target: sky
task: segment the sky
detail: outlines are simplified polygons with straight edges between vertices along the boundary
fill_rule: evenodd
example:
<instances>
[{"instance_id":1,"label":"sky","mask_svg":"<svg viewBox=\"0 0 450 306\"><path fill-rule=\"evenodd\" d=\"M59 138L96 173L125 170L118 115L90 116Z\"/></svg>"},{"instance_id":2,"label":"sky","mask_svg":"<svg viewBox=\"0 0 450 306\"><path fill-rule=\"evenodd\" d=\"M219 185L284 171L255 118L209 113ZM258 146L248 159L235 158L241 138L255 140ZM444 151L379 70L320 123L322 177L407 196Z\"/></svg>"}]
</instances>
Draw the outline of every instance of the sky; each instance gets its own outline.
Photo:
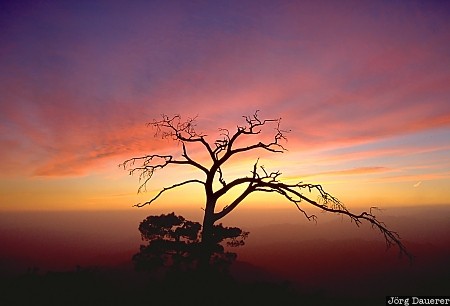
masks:
<instances>
[{"instance_id":1,"label":"sky","mask_svg":"<svg viewBox=\"0 0 450 306\"><path fill-rule=\"evenodd\" d=\"M262 118L282 118L282 128L290 130L283 155L259 152L234 161L226 174L232 176L247 175L258 157L266 168L283 173L282 180L319 183L350 207L450 204L450 39L450 2L444 1L2 1L0 5L0 181L0 211L103 210L130 209L133 204L147 200L164 187L199 175L188 167L176 166L156 174L145 193L137 195L138 179L117 166L127 158L152 153L180 153L180 146L154 137L155 131L145 125L162 114L179 114L185 118L198 116L198 129L209 135L209 141L220 134L218 128L234 129L243 122L242 115L252 115L257 109ZM195 186L185 186L160 198L153 206L169 211L178 206L203 207L201 189ZM272 207L283 203L282 199L253 196L243 203L247 207Z\"/></svg>"}]
</instances>

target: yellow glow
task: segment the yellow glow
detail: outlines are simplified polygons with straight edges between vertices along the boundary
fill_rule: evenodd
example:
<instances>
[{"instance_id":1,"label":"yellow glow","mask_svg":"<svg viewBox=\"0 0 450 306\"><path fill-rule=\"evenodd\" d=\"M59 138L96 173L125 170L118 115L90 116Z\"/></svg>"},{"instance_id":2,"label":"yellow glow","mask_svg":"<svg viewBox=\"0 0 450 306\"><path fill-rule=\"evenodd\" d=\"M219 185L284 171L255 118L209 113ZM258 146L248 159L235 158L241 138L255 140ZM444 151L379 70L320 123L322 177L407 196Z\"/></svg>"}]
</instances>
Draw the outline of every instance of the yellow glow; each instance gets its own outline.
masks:
<instances>
[{"instance_id":1,"label":"yellow glow","mask_svg":"<svg viewBox=\"0 0 450 306\"><path fill-rule=\"evenodd\" d=\"M70 178L52 178L4 179L0 182L1 210L67 210L130 209L133 204L142 203L154 197L161 189L191 178L204 179L204 174L197 170L184 166L173 166L157 172L147 185L147 191L137 194L139 183L138 176L128 176L126 171L117 167L117 163L94 175ZM448 179L444 176L395 176L389 172L358 173L354 171L348 174L336 175L319 174L305 177L289 175L297 172L313 173L314 166L297 168L287 166L279 160L265 160L261 159L258 164L265 165L268 171L280 170L288 174L280 177L283 182L294 183L301 181L311 183L320 183L326 191L337 197L348 206L373 206L445 204L450 202L450 194L448 190ZM155 208L169 210L180 207L203 208L205 199L202 186L198 184L189 184L163 193L151 206ZM281 195L263 193L253 194L243 201L241 206L257 208L278 208L285 201ZM229 182L236 177L250 176L256 158L234 159L224 170L225 180ZM219 201L217 210L228 204L242 192L243 188L235 188ZM317 195L312 195L312 199L317 199ZM304 195L309 195L306 189Z\"/></svg>"}]
</instances>

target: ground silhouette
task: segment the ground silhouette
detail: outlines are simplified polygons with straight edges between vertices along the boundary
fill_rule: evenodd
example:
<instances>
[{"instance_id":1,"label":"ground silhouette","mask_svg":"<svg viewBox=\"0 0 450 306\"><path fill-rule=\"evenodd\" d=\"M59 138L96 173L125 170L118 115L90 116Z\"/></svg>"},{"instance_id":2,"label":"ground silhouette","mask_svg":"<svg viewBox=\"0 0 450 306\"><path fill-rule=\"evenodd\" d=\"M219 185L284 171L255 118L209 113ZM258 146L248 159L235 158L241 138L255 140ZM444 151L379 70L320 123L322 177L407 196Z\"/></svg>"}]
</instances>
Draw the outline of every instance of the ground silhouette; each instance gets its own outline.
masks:
<instances>
[{"instance_id":1,"label":"ground silhouette","mask_svg":"<svg viewBox=\"0 0 450 306\"><path fill-rule=\"evenodd\" d=\"M222 273L209 273L207 277L201 272L197 271L183 272L177 271L169 274L163 279L155 279L141 273L137 274L124 273L118 270L101 268L84 268L78 267L74 270L65 272L47 272L42 274L37 271L32 271L16 277L0 278L0 305L151 305L156 304L165 306L186 305L239 305L311 305L361 305L360 301L365 301L365 305L377 305L368 303L363 299L336 297L327 296L321 292L311 293L303 293L297 290L288 282L269 282L265 281L251 282L240 282L229 276Z\"/></svg>"}]
</instances>

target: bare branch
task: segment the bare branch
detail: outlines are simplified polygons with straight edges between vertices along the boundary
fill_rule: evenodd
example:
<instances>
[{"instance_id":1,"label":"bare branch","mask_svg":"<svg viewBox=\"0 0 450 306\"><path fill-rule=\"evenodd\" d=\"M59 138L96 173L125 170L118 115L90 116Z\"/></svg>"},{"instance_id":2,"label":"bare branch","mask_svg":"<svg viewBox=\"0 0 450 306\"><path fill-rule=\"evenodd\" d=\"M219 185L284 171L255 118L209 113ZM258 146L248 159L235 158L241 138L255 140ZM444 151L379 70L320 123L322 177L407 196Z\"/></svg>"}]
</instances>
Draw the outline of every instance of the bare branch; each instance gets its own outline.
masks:
<instances>
[{"instance_id":1,"label":"bare branch","mask_svg":"<svg viewBox=\"0 0 450 306\"><path fill-rule=\"evenodd\" d=\"M281 191L279 193L285 196L285 198L292 202L303 212L305 212L299 207L299 203L303 200L316 207L328 212L336 213L348 216L358 227L364 219L371 224L373 228L377 228L383 235L388 248L395 245L398 247L400 255L404 254L412 261L412 255L407 250L401 241L400 237L397 232L392 231L387 228L385 224L377 220L375 215L370 212L363 212L358 215L351 212L336 198L324 191L321 185L302 184L292 185L288 185L278 182L261 182L257 184L259 185ZM311 191L313 189L318 190L321 196L322 203L312 200L305 196L298 190L293 188L302 189L307 188ZM296 195L297 199L294 199L290 194Z\"/></svg>"},{"instance_id":2,"label":"bare branch","mask_svg":"<svg viewBox=\"0 0 450 306\"><path fill-rule=\"evenodd\" d=\"M146 190L146 186L150 179L152 178L155 171L162 169L171 164L190 165L195 167L201 170L206 173L208 173L208 170L188 157L185 150L183 156L187 160L174 160L172 155L157 155L159 154L149 155L128 159L118 166L124 168L124 170L128 170L130 175L132 175L136 172L139 172L139 182L141 183L138 189L138 193ZM140 162L139 166L134 166L136 162Z\"/></svg>"},{"instance_id":3,"label":"bare branch","mask_svg":"<svg viewBox=\"0 0 450 306\"><path fill-rule=\"evenodd\" d=\"M178 142L182 148L181 156L176 158L172 155L151 154L126 160L120 166L129 171L129 174L139 173L140 186L138 192L145 189L147 182L152 178L155 171L163 169L171 164L188 165L200 170L206 174L206 180L191 179L164 188L149 201L134 206L140 207L151 204L167 191L191 183L199 183L205 186L206 204L204 211L204 226L207 230L202 234L206 237L214 223L228 214L253 192L277 193L291 203L309 220L316 221L317 216L308 214L304 208L303 203L308 204L326 212L330 212L347 216L358 226L363 222L368 222L382 233L388 247L397 246L400 253L412 258L402 243L398 233L389 230L385 224L377 219L373 211L378 209L372 206L369 211L358 214L351 212L335 197L324 190L321 185L300 182L293 184L284 183L280 181L281 171L267 171L264 166L258 166L259 158L254 164L249 176L237 178L230 181L225 180L223 166L232 156L257 149L262 149L274 153L282 153L287 150L283 145L283 141L287 141L286 135L291 131L281 130L281 118L275 119L261 119L257 110L252 116L243 116L245 123L237 126L236 130L233 134L227 129L219 129L220 136L211 144L206 141L206 134L197 132L196 127L196 117L184 120L178 115L171 117L163 114L161 120L155 120L148 124L157 130L154 135ZM188 154L188 146L192 144L199 144L207 151L212 162L211 166L206 166ZM255 142L249 145L237 146L238 140L249 138L260 135L263 128L274 125L274 132L271 140ZM244 191L221 210L216 213L215 208L219 199L235 187L244 187ZM318 200L313 200L304 194L306 192L318 194ZM222 186L214 191L217 180Z\"/></svg>"},{"instance_id":4,"label":"bare branch","mask_svg":"<svg viewBox=\"0 0 450 306\"><path fill-rule=\"evenodd\" d=\"M238 126L236 133L231 137L229 137L228 145L227 149L229 154L233 155L242 152L249 151L254 149L261 148L271 152L277 153L281 153L287 150L280 144L280 140L287 140L285 134L290 132L288 131L280 129L281 118L275 119L263 119L263 120L258 117L258 109L253 116L243 116L246 122L247 122L247 126ZM259 142L256 144L244 147L233 149L233 145L238 138L243 135L256 135L260 134L261 130L260 128L270 122L273 122L277 123L275 130L276 130L273 141L269 143L265 143Z\"/></svg>"},{"instance_id":5,"label":"bare branch","mask_svg":"<svg viewBox=\"0 0 450 306\"><path fill-rule=\"evenodd\" d=\"M224 187L227 185L223 177L223 173L220 167L217 170L217 171L219 174L219 181L222 185Z\"/></svg>"},{"instance_id":6,"label":"bare branch","mask_svg":"<svg viewBox=\"0 0 450 306\"><path fill-rule=\"evenodd\" d=\"M185 145L183 142L182 146L183 150L182 156L188 161L188 164L192 165L197 168L201 170L206 174L210 173L209 172L208 169L199 163L195 161L191 158L189 156L187 152L187 150Z\"/></svg>"},{"instance_id":7,"label":"bare branch","mask_svg":"<svg viewBox=\"0 0 450 306\"><path fill-rule=\"evenodd\" d=\"M214 214L214 220L218 220L222 218L228 214L235 208L251 193L255 190L255 187L251 184L249 184L245 191L239 196L229 205L224 207L221 212L215 213Z\"/></svg>"},{"instance_id":8,"label":"bare branch","mask_svg":"<svg viewBox=\"0 0 450 306\"><path fill-rule=\"evenodd\" d=\"M179 183L173 185L168 187L163 188L159 193L150 200L144 203L139 203L132 206L138 207L142 207L150 204L160 197L163 193L167 191L186 184L193 183L199 183L203 185L205 184L204 182L196 179L192 179L194 180L189 180Z\"/></svg>"},{"instance_id":9,"label":"bare branch","mask_svg":"<svg viewBox=\"0 0 450 306\"><path fill-rule=\"evenodd\" d=\"M153 154L155 155L150 155L128 159L118 166L123 168L129 171L129 175L133 175L135 172L139 172L139 180L141 183L138 189L138 194L143 190L145 190L147 182L151 179L153 175L156 170L164 168L171 163L181 163L178 161L174 161L172 156L168 155L163 155ZM140 162L140 166L134 166L136 162Z\"/></svg>"},{"instance_id":10,"label":"bare branch","mask_svg":"<svg viewBox=\"0 0 450 306\"><path fill-rule=\"evenodd\" d=\"M219 158L220 153L226 151L230 142L230 134L229 130L221 128L219 130L221 133L222 138L220 138L215 141L215 145L216 147L213 152L217 161Z\"/></svg>"},{"instance_id":11,"label":"bare branch","mask_svg":"<svg viewBox=\"0 0 450 306\"><path fill-rule=\"evenodd\" d=\"M252 175L251 179L247 177L239 179L236 179L229 184L224 183L222 188L215 193L213 197L218 198L223 195L231 189L239 185L249 183L245 191L229 205L225 206L220 212L214 214L214 218L217 220L224 217L228 214L244 200L250 193L255 191L256 187L253 184L256 180L258 178L257 167L259 160L258 158L253 167Z\"/></svg>"},{"instance_id":12,"label":"bare branch","mask_svg":"<svg viewBox=\"0 0 450 306\"><path fill-rule=\"evenodd\" d=\"M285 184L279 181L280 172L278 171L269 173L262 165L260 168L263 173L257 173L256 168L257 163L255 163L252 177L238 178L218 191L216 195L220 195L224 194L234 187L243 184L248 184L247 189L229 205L223 208L220 212L215 214L216 219L220 219L229 213L240 204L245 197L252 192L260 192L277 193L281 195L290 202L294 204L299 211L303 213L308 220L317 221L317 216L308 214L301 206L301 202L304 201L324 211L345 215L358 226L365 220L369 222L373 228L377 228L382 233L388 248L395 245L399 248L399 253L405 255L411 260L412 258L396 232L389 230L383 222L378 221L372 212L373 206L369 212L364 212L358 215L351 212L335 197L326 192L320 184L305 184L301 182L294 184ZM306 190L310 193L315 190L319 193L319 201L315 201L302 194L302 190Z\"/></svg>"},{"instance_id":13,"label":"bare branch","mask_svg":"<svg viewBox=\"0 0 450 306\"><path fill-rule=\"evenodd\" d=\"M181 116L177 115L170 118L166 115L162 115L162 120L155 120L147 125L156 127L155 137L159 136L180 142L182 145L182 152L181 156L184 160L175 159L173 155L166 155L152 154L144 156L131 158L118 165L129 171L130 176L138 171L140 185L138 189L138 193L146 190L147 184L153 176L154 172L164 168L170 164L188 165L193 166L208 175L210 170L190 157L187 152L186 143L199 142L204 146L214 159L214 155L209 145L204 138L204 134L196 132L195 125L196 117L187 119L186 121L181 121Z\"/></svg>"},{"instance_id":14,"label":"bare branch","mask_svg":"<svg viewBox=\"0 0 450 306\"><path fill-rule=\"evenodd\" d=\"M184 143L191 142L189 143L197 142L202 144L206 149L210 155L214 161L215 156L211 147L204 138L206 134L196 132L196 122L197 116L193 118L189 118L183 122L180 115L176 115L171 118L163 114L161 120L154 120L146 125L156 127L155 137L160 136L165 139L169 139L180 142Z\"/></svg>"}]
</instances>

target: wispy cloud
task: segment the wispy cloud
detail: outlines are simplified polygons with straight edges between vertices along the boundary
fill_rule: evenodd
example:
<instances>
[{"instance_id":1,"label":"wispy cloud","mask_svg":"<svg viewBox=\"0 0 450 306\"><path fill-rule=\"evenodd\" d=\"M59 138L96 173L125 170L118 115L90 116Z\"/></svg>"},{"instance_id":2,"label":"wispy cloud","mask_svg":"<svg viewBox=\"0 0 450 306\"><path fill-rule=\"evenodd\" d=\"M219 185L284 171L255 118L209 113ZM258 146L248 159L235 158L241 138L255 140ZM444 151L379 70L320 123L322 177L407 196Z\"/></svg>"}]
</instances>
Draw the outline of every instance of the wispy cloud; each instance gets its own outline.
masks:
<instances>
[{"instance_id":1,"label":"wispy cloud","mask_svg":"<svg viewBox=\"0 0 450 306\"><path fill-rule=\"evenodd\" d=\"M303 175L304 177L321 176L333 176L346 175L344 176L351 175L365 175L369 174L387 172L391 170L389 168L377 166L378 167L362 167L333 171L321 172Z\"/></svg>"},{"instance_id":2,"label":"wispy cloud","mask_svg":"<svg viewBox=\"0 0 450 306\"><path fill-rule=\"evenodd\" d=\"M412 182L417 181L422 179L422 183L425 179L426 181L437 180L446 180L450 178L450 171L448 171L444 170L444 171L429 172L421 176L420 174L409 174L405 175L391 176L383 178L383 180L388 181L410 181Z\"/></svg>"},{"instance_id":3,"label":"wispy cloud","mask_svg":"<svg viewBox=\"0 0 450 306\"><path fill-rule=\"evenodd\" d=\"M199 129L213 135L219 127L234 128L241 118L257 109L266 117L283 117L283 126L292 130L288 145L290 152L363 144L371 141L443 127L450 127L448 36L450 27L445 9L431 5L426 13L413 5L407 8L393 4L374 4L373 9L357 2L351 10L339 5L322 6L314 3L244 6L232 2L218 6L211 4L204 6L187 2L179 6L146 4L139 8L114 6L107 10L99 9L95 13L82 5L76 10L63 6L23 8L34 18L24 18L24 11L16 8L5 21L8 29L1 37L1 49L0 116L2 172L54 176L81 175L111 161L153 150L165 150L169 144L153 137L153 132L143 125L163 113L180 113L188 116L199 115L202 124ZM388 167L363 166L341 170L320 172L314 175L363 175L389 171ZM404 147L376 154L386 155L408 149ZM98 23L98 14L102 14L103 23Z\"/></svg>"}]
</instances>

